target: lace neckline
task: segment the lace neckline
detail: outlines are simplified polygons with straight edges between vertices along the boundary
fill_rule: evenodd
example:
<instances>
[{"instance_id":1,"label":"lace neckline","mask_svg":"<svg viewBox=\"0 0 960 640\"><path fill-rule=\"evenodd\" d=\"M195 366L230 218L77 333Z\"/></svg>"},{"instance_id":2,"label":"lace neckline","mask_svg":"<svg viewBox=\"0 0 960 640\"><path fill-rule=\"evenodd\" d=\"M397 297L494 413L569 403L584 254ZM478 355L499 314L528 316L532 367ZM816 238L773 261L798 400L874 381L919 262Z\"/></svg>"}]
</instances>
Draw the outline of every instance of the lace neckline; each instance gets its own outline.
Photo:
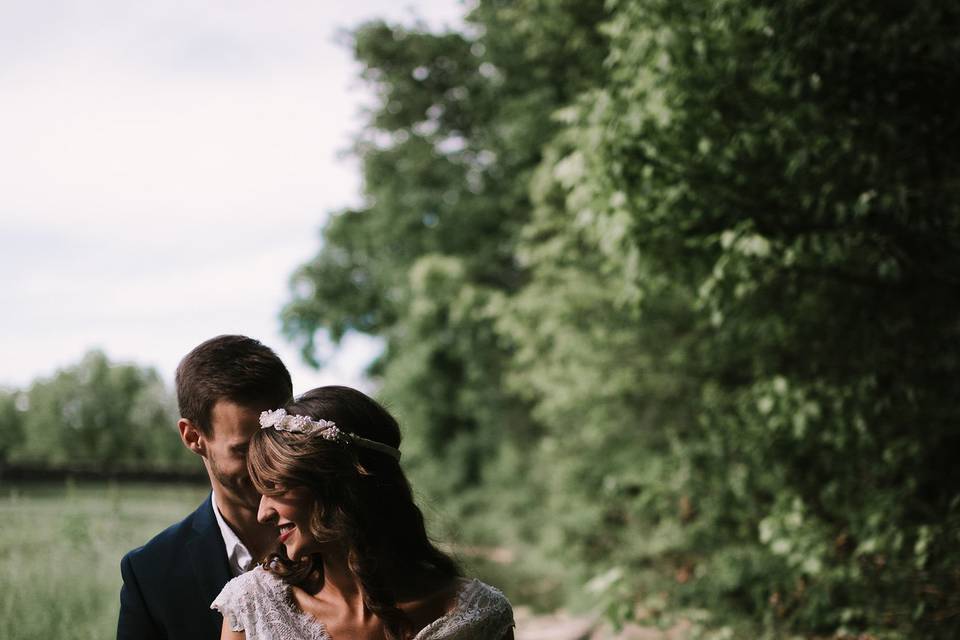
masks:
<instances>
[{"instance_id":1,"label":"lace neckline","mask_svg":"<svg viewBox=\"0 0 960 640\"><path fill-rule=\"evenodd\" d=\"M256 568L268 574L274 586L280 590L281 600L299 623L303 630L310 633L310 640L333 640L327 631L326 626L322 621L303 610L299 607L293 595L292 586L284 582L275 575L262 567ZM426 637L425 634L441 628L446 624L456 619L456 615L461 615L470 591L475 588L480 581L476 578L466 581L458 588L455 605L448 612L426 625L414 636L413 640L419 640Z\"/></svg>"}]
</instances>

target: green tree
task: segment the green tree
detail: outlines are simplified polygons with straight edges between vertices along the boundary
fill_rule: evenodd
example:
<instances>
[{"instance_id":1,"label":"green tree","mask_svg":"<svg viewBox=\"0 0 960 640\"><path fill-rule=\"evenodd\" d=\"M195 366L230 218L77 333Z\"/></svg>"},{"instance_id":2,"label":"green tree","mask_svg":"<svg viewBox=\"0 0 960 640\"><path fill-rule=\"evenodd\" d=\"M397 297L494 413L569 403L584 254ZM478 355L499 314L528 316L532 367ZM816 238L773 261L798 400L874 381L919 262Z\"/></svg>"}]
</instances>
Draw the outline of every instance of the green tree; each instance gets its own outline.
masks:
<instances>
[{"instance_id":1,"label":"green tree","mask_svg":"<svg viewBox=\"0 0 960 640\"><path fill-rule=\"evenodd\" d=\"M21 413L17 407L18 400L20 396L18 391L0 390L0 466L5 462L10 452L22 440L22 420Z\"/></svg>"},{"instance_id":2,"label":"green tree","mask_svg":"<svg viewBox=\"0 0 960 640\"><path fill-rule=\"evenodd\" d=\"M669 603L707 608L716 622L746 616L775 633L853 630L953 638L960 625L955 535L960 526L960 475L950 457L960 443L953 381L960 368L960 229L955 58L960 49L959 10L945 2L892 6L865 3L657 0L479 2L464 33L431 34L373 23L356 32L356 52L381 99L355 149L363 161L367 206L332 217L317 256L294 275L294 297L283 313L286 329L316 359L315 336L360 331L385 337L386 351L373 370L408 430L407 462L429 495L454 501L471 537L530 545L533 553L563 557L565 575L582 585L588 578L617 617Z\"/></svg>"},{"instance_id":3,"label":"green tree","mask_svg":"<svg viewBox=\"0 0 960 640\"><path fill-rule=\"evenodd\" d=\"M534 278L513 304L532 311L525 322L510 311L501 323L522 344L538 344L536 355L521 363L519 388L546 379L535 406L549 408L572 387L544 376L559 363L600 374L601 347L571 359L569 344L591 344L633 324L635 355L619 369L636 372L638 411L591 422L598 433L614 434L625 425L641 425L644 412L662 405L647 386L646 365L668 380L697 420L683 426L658 417L658 426L679 439L660 460L689 477L681 490L694 497L697 513L664 558L684 581L679 597L767 617L770 625L812 630L891 627L950 638L957 630L956 574L945 569L957 561L947 541L958 528L960 478L945 455L959 444L952 381L957 371L960 202L954 171L958 163L957 124L945 95L957 95L958 83L948 61L960 44L955 31L932 26L958 23L956 8L926 3L895 11L871 6L822 6L807 2L612 2L607 82L559 114L571 124L543 165L542 208L528 237L564 244L560 253L530 244ZM608 283L607 304L592 305L598 324L569 322L584 317L583 295L558 290L558 282L588 281L600 276ZM642 511L636 524L664 520L647 504L670 486L669 475L624 503ZM610 467L609 487L630 482L631 472ZM545 327L573 332L535 342ZM602 509L582 529L603 531ZM617 388L606 374L592 396ZM631 568L650 562L638 544ZM657 330L660 318L679 331Z\"/></svg>"},{"instance_id":4,"label":"green tree","mask_svg":"<svg viewBox=\"0 0 960 640\"><path fill-rule=\"evenodd\" d=\"M317 358L315 336L321 331L337 341L349 330L384 336L387 346L374 371L383 377L383 396L404 419L410 434L411 464L434 495L464 496L495 473L502 448L529 439L534 428L523 401L503 391L503 365L510 355L494 331L491 305L498 295L515 291L525 277L515 258L515 245L531 208L526 183L540 159L540 148L560 126L547 116L602 70L603 38L594 27L604 16L602 3L563 2L481 3L471 20L481 35L429 34L373 22L356 31L355 52L365 68L364 77L376 86L380 103L355 148L363 161L367 206L335 215L325 228L320 253L294 275L294 298L283 312L287 332L302 343L308 359Z\"/></svg>"},{"instance_id":5,"label":"green tree","mask_svg":"<svg viewBox=\"0 0 960 640\"><path fill-rule=\"evenodd\" d=\"M181 445L175 431L176 411L171 396L154 370L127 364L111 363L101 351L90 351L78 364L62 369L49 378L35 381L23 394L25 410L15 412L21 428L21 439L10 449L9 460L56 465L81 463L109 468L119 466L146 465L165 468L190 466L196 462Z\"/></svg>"}]
</instances>

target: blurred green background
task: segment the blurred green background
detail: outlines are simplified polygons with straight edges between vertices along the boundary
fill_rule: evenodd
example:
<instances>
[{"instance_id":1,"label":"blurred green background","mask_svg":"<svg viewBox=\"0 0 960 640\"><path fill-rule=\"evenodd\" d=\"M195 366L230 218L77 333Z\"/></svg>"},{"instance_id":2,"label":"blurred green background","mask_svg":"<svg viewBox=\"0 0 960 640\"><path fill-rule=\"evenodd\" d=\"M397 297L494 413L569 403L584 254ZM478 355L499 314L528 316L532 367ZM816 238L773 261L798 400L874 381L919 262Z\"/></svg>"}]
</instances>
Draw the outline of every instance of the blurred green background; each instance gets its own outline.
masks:
<instances>
[{"instance_id":1,"label":"blurred green background","mask_svg":"<svg viewBox=\"0 0 960 640\"><path fill-rule=\"evenodd\" d=\"M120 586L119 562L125 552L142 544L164 528L181 519L205 497L209 489L202 486L174 486L107 483L33 483L22 485L5 482L0 497L0 627L0 638L15 639L67 638L79 640L115 638Z\"/></svg>"},{"instance_id":2,"label":"blurred green background","mask_svg":"<svg viewBox=\"0 0 960 640\"><path fill-rule=\"evenodd\" d=\"M517 602L548 610L561 606L602 611L613 621L665 624L680 616L739 637L953 638L960 635L960 414L956 399L960 357L960 73L960 6L954 4L719 0L519 0L477 2L463 32L438 33L381 23L366 24L352 35L356 58L379 97L353 149L364 165L365 204L330 216L316 256L292 276L290 300L281 312L286 333L315 364L350 331L376 335L387 345L369 373L405 430L404 463L440 537L458 547ZM0 459L9 464L143 464L168 469L195 468L175 442L171 404L152 373L91 354L76 367L0 397ZM83 610L92 629L109 630L114 610L90 594L116 591L116 558L197 502L175 493L142 503L152 518L121 534L107 523L135 519L139 502L116 487L57 500L4 488L4 516L50 522L30 548L52 564L25 568L5 523L1 581L34 575L22 592L4 594L4 623L25 595L52 625ZM57 576L60 553L98 563L74 571L67 589ZM87 637L57 626L61 637ZM89 545L76 554L63 544Z\"/></svg>"}]
</instances>

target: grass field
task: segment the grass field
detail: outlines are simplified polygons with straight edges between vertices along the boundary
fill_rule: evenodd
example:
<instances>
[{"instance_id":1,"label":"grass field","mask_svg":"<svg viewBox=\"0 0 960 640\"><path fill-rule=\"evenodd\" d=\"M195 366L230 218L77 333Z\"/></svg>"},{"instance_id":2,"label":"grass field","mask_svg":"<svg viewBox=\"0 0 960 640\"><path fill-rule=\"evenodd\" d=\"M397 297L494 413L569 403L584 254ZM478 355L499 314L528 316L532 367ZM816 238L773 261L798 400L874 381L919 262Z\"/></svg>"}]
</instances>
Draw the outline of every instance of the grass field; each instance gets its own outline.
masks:
<instances>
[{"instance_id":1,"label":"grass field","mask_svg":"<svg viewBox=\"0 0 960 640\"><path fill-rule=\"evenodd\" d=\"M191 512L210 490L201 486L69 482L52 484L0 484L0 640L101 640L115 637L121 580L118 563L124 554ZM512 558L504 560L497 557L503 550L478 549L460 545L443 545L462 562L467 572L503 589L516 604L525 604L541 610L555 607L555 588L543 576L543 568ZM428 510L436 519L443 520L435 510ZM455 538L447 532L441 539Z\"/></svg>"},{"instance_id":2,"label":"grass field","mask_svg":"<svg viewBox=\"0 0 960 640\"><path fill-rule=\"evenodd\" d=\"M119 561L125 552L143 543L170 524L190 513L209 491L201 486L175 486L63 483L48 485L0 485L0 640L104 640L115 636L120 584Z\"/></svg>"}]
</instances>

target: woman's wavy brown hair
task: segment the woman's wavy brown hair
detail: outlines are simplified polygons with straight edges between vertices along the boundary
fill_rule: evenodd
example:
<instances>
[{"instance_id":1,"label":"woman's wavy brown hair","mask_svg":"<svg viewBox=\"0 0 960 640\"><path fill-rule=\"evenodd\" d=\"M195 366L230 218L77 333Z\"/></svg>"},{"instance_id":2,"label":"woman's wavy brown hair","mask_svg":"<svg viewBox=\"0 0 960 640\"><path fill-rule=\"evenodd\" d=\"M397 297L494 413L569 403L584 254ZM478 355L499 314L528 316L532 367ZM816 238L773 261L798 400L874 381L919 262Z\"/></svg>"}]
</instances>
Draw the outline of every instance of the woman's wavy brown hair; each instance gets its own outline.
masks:
<instances>
[{"instance_id":1,"label":"woman's wavy brown hair","mask_svg":"<svg viewBox=\"0 0 960 640\"><path fill-rule=\"evenodd\" d=\"M260 494L275 495L296 487L308 488L315 500L309 529L316 541L338 541L347 548L349 566L361 583L365 605L383 621L391 639L411 638L416 630L397 604L399 595L410 596L411 588L436 591L462 574L456 563L432 544L427 535L421 510L414 503L411 488L398 462L386 454L366 448L326 440L320 436L270 429L260 429L251 440L248 461L249 475ZM399 449L401 437L398 423L383 407L360 391L340 386L328 386L313 389L284 407L288 414L333 421L341 431L349 432ZM290 584L302 584L316 571L322 572L322 559L317 556L291 562L282 545L264 560L263 564Z\"/></svg>"}]
</instances>

